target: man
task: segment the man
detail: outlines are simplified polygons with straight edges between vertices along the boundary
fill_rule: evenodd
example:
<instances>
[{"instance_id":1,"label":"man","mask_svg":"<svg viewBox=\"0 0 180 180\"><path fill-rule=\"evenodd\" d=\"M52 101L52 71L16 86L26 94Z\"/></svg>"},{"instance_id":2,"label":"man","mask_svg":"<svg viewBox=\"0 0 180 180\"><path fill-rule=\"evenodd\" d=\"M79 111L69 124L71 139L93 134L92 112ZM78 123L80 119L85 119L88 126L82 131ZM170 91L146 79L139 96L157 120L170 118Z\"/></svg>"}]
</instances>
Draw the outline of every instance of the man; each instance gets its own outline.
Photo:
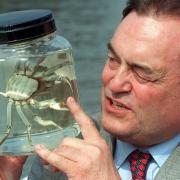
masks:
<instances>
[{"instance_id":1,"label":"man","mask_svg":"<svg viewBox=\"0 0 180 180\"><path fill-rule=\"evenodd\" d=\"M130 0L127 7L124 11L124 18L116 30L111 40L108 44L108 59L102 73L102 90L101 94L102 104L102 116L100 134L90 118L85 114L77 103L70 97L67 101L67 105L80 126L83 137L83 139L71 138L65 138L58 148L51 152L41 145L36 146L36 151L39 156L51 165L54 171L59 171L64 173L55 173L45 170L42 165L38 172L32 170L29 179L58 179L65 179L65 175L71 180L116 180L120 179L125 180L132 179L155 179L159 180L172 179L180 179L180 75L180 4L179 0ZM131 152L137 152L136 149L147 153L139 156L149 157L137 162L133 159L131 163L130 159L137 157ZM114 157L110 148L111 142L110 135L114 137L116 146L113 145ZM150 160L146 168L139 163L143 161L144 164ZM136 166L138 163L140 171ZM135 174L133 170L139 171ZM105 141L104 138L110 141Z\"/></svg>"}]
</instances>

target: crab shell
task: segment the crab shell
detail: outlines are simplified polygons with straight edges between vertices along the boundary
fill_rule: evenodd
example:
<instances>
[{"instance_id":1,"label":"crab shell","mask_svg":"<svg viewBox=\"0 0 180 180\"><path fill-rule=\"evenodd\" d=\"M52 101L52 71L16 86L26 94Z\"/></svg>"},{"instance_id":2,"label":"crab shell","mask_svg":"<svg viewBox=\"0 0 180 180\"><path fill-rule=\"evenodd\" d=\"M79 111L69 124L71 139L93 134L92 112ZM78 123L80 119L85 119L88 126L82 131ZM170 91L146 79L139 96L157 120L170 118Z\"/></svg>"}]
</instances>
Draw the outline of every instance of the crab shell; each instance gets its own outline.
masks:
<instances>
[{"instance_id":1,"label":"crab shell","mask_svg":"<svg viewBox=\"0 0 180 180\"><path fill-rule=\"evenodd\" d=\"M7 96L12 99L16 101L20 101L29 99L31 97L33 93L37 91L38 87L38 81L34 79L28 78L27 76L19 75L16 74L10 78L7 84L6 93Z\"/></svg>"}]
</instances>

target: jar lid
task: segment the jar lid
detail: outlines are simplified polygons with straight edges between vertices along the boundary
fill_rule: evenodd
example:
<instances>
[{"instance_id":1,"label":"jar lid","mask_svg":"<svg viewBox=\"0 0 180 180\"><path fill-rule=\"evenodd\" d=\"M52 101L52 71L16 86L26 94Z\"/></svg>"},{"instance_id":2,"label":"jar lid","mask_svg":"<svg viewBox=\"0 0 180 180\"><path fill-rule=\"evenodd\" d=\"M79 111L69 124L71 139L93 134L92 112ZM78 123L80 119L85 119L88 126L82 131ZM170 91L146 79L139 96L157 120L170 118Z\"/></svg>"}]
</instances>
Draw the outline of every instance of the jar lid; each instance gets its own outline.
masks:
<instances>
[{"instance_id":1,"label":"jar lid","mask_svg":"<svg viewBox=\"0 0 180 180\"><path fill-rule=\"evenodd\" d=\"M31 10L17 11L0 14L0 44L10 43L28 40L44 36L53 32L57 29L56 28L53 16L51 11L46 9L35 9Z\"/></svg>"}]
</instances>

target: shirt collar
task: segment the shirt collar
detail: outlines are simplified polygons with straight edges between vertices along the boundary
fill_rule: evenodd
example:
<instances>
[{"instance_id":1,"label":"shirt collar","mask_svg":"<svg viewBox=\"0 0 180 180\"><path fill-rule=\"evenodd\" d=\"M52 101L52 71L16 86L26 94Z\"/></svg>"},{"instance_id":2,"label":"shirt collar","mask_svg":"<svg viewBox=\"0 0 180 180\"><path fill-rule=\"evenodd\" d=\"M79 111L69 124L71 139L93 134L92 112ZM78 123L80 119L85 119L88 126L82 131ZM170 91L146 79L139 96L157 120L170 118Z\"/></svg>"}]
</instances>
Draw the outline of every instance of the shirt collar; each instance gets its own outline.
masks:
<instances>
[{"instance_id":1,"label":"shirt collar","mask_svg":"<svg viewBox=\"0 0 180 180\"><path fill-rule=\"evenodd\" d=\"M171 139L167 141L157 145L151 147L146 149L139 149L146 152L148 151L152 156L155 161L159 167L161 167L167 159L171 153L176 147L180 142L180 134L178 134L178 135ZM121 166L127 158L130 153L136 149L138 148L132 145L121 141L117 139L116 142L116 147L114 159L115 159L115 163L117 166Z\"/></svg>"},{"instance_id":2,"label":"shirt collar","mask_svg":"<svg viewBox=\"0 0 180 180\"><path fill-rule=\"evenodd\" d=\"M124 142L117 139L116 142L116 147L114 159L115 159L115 163L117 166L121 166L125 160L126 160L128 156L132 151L136 149L136 147L130 144Z\"/></svg>"}]
</instances>

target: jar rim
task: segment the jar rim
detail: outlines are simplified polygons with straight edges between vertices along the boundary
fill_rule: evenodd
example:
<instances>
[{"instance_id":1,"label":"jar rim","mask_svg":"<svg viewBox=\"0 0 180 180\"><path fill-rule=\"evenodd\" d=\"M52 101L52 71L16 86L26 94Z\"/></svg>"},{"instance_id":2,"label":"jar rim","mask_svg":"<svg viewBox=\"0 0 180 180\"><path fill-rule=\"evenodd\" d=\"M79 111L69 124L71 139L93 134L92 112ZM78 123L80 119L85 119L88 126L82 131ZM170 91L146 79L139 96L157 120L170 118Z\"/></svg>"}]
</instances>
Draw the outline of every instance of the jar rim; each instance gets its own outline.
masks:
<instances>
[{"instance_id":1,"label":"jar rim","mask_svg":"<svg viewBox=\"0 0 180 180\"><path fill-rule=\"evenodd\" d=\"M47 9L34 9L30 10L16 11L0 14L0 44L13 43L38 38L47 35L56 31L56 27L54 19L51 11Z\"/></svg>"}]
</instances>

